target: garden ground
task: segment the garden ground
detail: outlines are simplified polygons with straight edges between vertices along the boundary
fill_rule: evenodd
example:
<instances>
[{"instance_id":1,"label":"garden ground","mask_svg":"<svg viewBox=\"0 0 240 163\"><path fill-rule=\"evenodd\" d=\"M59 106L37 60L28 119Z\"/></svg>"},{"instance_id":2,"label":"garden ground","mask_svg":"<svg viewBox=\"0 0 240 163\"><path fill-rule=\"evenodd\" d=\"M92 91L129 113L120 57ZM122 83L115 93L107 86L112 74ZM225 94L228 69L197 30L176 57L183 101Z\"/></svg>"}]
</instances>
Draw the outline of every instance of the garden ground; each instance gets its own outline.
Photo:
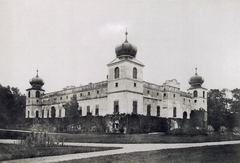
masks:
<instances>
[{"instance_id":1,"label":"garden ground","mask_svg":"<svg viewBox=\"0 0 240 163\"><path fill-rule=\"evenodd\" d=\"M191 148L188 152L182 153L180 152L186 149L183 148L200 147L196 154L202 153L201 157L205 157L207 150L204 149L205 146L213 147L215 146L214 150L210 148L208 152L212 151L213 153L207 157L207 161L213 159L220 161L222 161L218 159L218 154L221 155L227 154L229 149L236 148L236 150L229 151L232 153L227 160L231 162L232 159L238 159L238 152L236 152L240 147L239 145L237 146L236 144L240 144L240 141L227 141L223 142L217 142L195 143L189 143L167 144L110 144L88 143L66 143L66 145L77 146L95 146L114 147L112 146L119 147L123 147L120 149L110 150L106 151L94 152L86 153L72 154L57 156L40 157L24 159L14 160L9 161L13 163L16 162L16 163L45 162L55 162L75 160L78 162L82 160L84 162L84 158L89 158L93 157L95 162L101 162L99 161L105 162L109 159L115 159L117 160L112 162L117 162L121 156L126 159L121 161L128 162L135 159L136 161L140 160L139 155L145 155L146 162L149 162L147 157L153 157L153 160L150 158L150 162L154 162L154 158L158 160L158 154L162 152L157 150L165 149L174 149L169 157L178 162L192 155L191 158L197 162L198 162L198 157L194 156L194 152L196 148ZM223 146L219 152L215 152L222 146ZM99 159L94 157L105 156ZM119 156L113 156L111 155L122 154ZM135 157L133 152L137 152ZM165 155L160 155L159 159ZM176 153L175 157L172 157L175 155L172 153ZM225 147L224 146L228 145L228 148ZM4 142L2 139L0 142ZM128 155L128 153L133 155ZM13 142L13 140L8 140L11 141Z\"/></svg>"},{"instance_id":2,"label":"garden ground","mask_svg":"<svg viewBox=\"0 0 240 163\"><path fill-rule=\"evenodd\" d=\"M239 162L234 160L240 159L238 152L240 149L240 145L234 145L236 144L240 144L240 141L228 141L231 140L239 140L240 136L234 135L231 133L227 133L227 135L220 135L218 132L207 136L203 135L193 136L175 136L165 135L164 133L142 134L64 134L56 133L65 137L65 145L74 146L81 146L82 148L91 147L119 147L123 149L117 149L105 151L64 155L58 156L41 157L17 160L14 162L51 162L68 161L72 160L72 162L121 162L192 162L215 162L210 160L215 160L218 162ZM5 131L0 131L0 136L7 136L18 137L20 132ZM84 143L86 142L97 142L95 143ZM15 140L9 140L9 142L13 142ZM56 134L55 132L50 134ZM75 153L74 151L69 153ZM204 142L206 143L199 143ZM101 144L106 143L108 144ZM213 145L215 146L208 146Z\"/></svg>"},{"instance_id":3,"label":"garden ground","mask_svg":"<svg viewBox=\"0 0 240 163\"><path fill-rule=\"evenodd\" d=\"M204 163L208 162L229 163L238 163L240 159L240 155L239 153L240 149L240 145L223 145L221 146L213 146L199 147L180 149L168 149L152 151L140 152L129 153L117 155L112 155L97 157L88 158L79 160L71 160L67 161L69 163L124 163L122 162L131 163L149 163L147 162L156 163L162 162L167 163ZM61 163L65 163L65 161Z\"/></svg>"},{"instance_id":4,"label":"garden ground","mask_svg":"<svg viewBox=\"0 0 240 163\"><path fill-rule=\"evenodd\" d=\"M126 144L147 143L190 143L211 142L227 141L236 140L240 140L240 135L235 135L231 132L229 132L225 135L221 135L217 132L214 133L209 135L199 135L195 136L183 135L178 135L172 136L174 135L168 135L164 133L139 134L103 134L97 133L81 134L75 133L77 134L59 133L48 133L58 135L62 137L64 137L66 142L90 143L113 143ZM17 139L25 136L29 134L30 131L21 131L13 130L15 131L3 129L5 130L0 130L0 138L3 139Z\"/></svg>"}]
</instances>

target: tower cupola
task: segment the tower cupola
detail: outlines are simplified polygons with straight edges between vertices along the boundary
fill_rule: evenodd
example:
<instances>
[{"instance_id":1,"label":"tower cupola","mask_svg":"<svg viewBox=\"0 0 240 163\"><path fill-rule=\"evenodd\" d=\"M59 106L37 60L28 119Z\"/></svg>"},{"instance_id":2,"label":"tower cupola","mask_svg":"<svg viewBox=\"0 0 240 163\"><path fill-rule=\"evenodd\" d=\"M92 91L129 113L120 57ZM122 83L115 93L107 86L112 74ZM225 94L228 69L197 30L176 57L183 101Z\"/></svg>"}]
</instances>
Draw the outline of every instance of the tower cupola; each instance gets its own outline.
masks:
<instances>
[{"instance_id":1,"label":"tower cupola","mask_svg":"<svg viewBox=\"0 0 240 163\"><path fill-rule=\"evenodd\" d=\"M37 73L36 77L33 77L33 78L29 80L30 85L31 83L32 88L41 89L41 88L44 84L44 82L38 75L38 71L37 69Z\"/></svg>"},{"instance_id":2,"label":"tower cupola","mask_svg":"<svg viewBox=\"0 0 240 163\"><path fill-rule=\"evenodd\" d=\"M204 78L201 76L197 74L197 68L195 68L195 75L193 76L189 79L189 83L193 89L194 88L201 87L201 86L204 82Z\"/></svg>"},{"instance_id":3,"label":"tower cupola","mask_svg":"<svg viewBox=\"0 0 240 163\"><path fill-rule=\"evenodd\" d=\"M128 33L127 31L125 32L126 38L125 42L124 42L121 44L116 46L115 51L117 59L118 58L125 58L123 57L127 58L129 57L130 58L135 58L137 53L137 47L132 44L128 42L127 37Z\"/></svg>"}]
</instances>

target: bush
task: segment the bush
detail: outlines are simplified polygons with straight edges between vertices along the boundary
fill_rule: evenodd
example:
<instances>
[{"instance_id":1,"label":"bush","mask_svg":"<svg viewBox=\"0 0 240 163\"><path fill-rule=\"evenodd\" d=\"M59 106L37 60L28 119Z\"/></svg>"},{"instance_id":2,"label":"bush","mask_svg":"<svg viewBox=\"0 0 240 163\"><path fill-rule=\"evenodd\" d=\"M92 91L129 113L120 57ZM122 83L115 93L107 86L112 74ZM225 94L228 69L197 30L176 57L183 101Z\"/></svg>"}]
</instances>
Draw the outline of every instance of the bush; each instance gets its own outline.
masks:
<instances>
[{"instance_id":1,"label":"bush","mask_svg":"<svg viewBox=\"0 0 240 163\"><path fill-rule=\"evenodd\" d=\"M207 129L208 134L213 134L214 130L214 129L210 124L209 126L208 124Z\"/></svg>"},{"instance_id":2,"label":"bush","mask_svg":"<svg viewBox=\"0 0 240 163\"><path fill-rule=\"evenodd\" d=\"M219 131L221 135L226 135L227 133L227 128L224 126L220 126L220 127Z\"/></svg>"},{"instance_id":3,"label":"bush","mask_svg":"<svg viewBox=\"0 0 240 163\"><path fill-rule=\"evenodd\" d=\"M173 135L188 135L192 136L203 135L207 135L206 131L205 129L193 128L176 128L178 129L173 129L168 132L168 134Z\"/></svg>"},{"instance_id":4,"label":"bush","mask_svg":"<svg viewBox=\"0 0 240 163\"><path fill-rule=\"evenodd\" d=\"M183 129L179 128L175 128L177 129L173 129L168 132L168 134L173 135L183 135Z\"/></svg>"},{"instance_id":5,"label":"bush","mask_svg":"<svg viewBox=\"0 0 240 163\"><path fill-rule=\"evenodd\" d=\"M233 134L236 135L240 135L240 127L234 127L233 130Z\"/></svg>"}]
</instances>

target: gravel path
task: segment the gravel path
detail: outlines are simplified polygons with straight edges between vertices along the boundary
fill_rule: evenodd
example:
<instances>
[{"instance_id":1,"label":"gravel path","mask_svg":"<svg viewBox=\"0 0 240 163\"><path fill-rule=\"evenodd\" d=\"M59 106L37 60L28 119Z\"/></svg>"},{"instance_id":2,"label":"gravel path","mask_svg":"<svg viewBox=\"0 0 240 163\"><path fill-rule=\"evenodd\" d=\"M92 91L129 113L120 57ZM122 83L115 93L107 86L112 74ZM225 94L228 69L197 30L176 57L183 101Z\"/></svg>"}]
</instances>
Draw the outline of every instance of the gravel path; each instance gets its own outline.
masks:
<instances>
[{"instance_id":1,"label":"gravel path","mask_svg":"<svg viewBox=\"0 0 240 163\"><path fill-rule=\"evenodd\" d=\"M35 158L19 159L17 160L3 161L3 163L30 163L35 162L42 163L57 162L64 161L94 157L109 155L120 154L135 152L148 151L166 149L186 148L193 147L209 146L220 145L236 144L240 144L240 140L236 141L231 141L215 142L195 143L188 143L168 144L112 144L92 143L64 143L65 145L74 146L84 146L105 147L122 147L122 149L111 150L105 151L93 152L87 153L71 154L55 156L39 157ZM16 140L12 140L0 139L0 143L16 143Z\"/></svg>"}]
</instances>

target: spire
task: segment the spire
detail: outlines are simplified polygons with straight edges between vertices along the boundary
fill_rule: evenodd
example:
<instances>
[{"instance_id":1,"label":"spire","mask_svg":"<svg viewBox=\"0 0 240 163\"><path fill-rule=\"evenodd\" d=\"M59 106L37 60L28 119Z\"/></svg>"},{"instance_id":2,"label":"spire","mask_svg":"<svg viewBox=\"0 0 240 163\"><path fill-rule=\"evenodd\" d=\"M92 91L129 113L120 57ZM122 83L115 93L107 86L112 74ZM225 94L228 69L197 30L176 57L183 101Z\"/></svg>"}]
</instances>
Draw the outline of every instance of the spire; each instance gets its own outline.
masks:
<instances>
[{"instance_id":1,"label":"spire","mask_svg":"<svg viewBox=\"0 0 240 163\"><path fill-rule=\"evenodd\" d=\"M197 73L197 66L195 69L195 75L199 75Z\"/></svg>"},{"instance_id":2,"label":"spire","mask_svg":"<svg viewBox=\"0 0 240 163\"><path fill-rule=\"evenodd\" d=\"M37 70L37 75L36 75L38 78L38 67Z\"/></svg>"},{"instance_id":3,"label":"spire","mask_svg":"<svg viewBox=\"0 0 240 163\"><path fill-rule=\"evenodd\" d=\"M129 42L127 40L128 31L127 33L127 27L126 29L126 33L125 31L126 38L125 42Z\"/></svg>"}]
</instances>

